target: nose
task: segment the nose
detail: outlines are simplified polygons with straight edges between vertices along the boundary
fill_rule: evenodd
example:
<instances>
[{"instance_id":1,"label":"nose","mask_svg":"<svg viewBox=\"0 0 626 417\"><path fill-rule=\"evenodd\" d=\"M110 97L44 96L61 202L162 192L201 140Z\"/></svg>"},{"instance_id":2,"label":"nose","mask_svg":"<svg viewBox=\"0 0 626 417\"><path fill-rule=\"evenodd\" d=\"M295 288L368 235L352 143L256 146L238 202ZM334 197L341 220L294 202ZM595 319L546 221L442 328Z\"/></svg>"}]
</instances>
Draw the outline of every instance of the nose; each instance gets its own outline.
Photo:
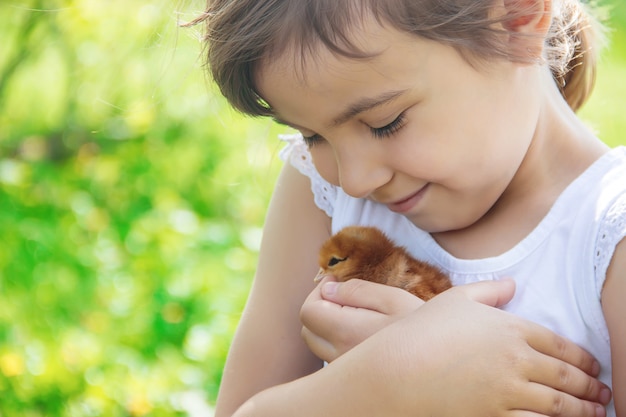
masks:
<instances>
[{"instance_id":1,"label":"nose","mask_svg":"<svg viewBox=\"0 0 626 417\"><path fill-rule=\"evenodd\" d=\"M337 164L340 185L345 193L356 198L364 198L371 194L372 192L388 183L391 179L393 175L392 169L385 161L383 153L375 146L368 146L364 143L357 146L352 146L347 149L335 149L335 157Z\"/></svg>"}]
</instances>

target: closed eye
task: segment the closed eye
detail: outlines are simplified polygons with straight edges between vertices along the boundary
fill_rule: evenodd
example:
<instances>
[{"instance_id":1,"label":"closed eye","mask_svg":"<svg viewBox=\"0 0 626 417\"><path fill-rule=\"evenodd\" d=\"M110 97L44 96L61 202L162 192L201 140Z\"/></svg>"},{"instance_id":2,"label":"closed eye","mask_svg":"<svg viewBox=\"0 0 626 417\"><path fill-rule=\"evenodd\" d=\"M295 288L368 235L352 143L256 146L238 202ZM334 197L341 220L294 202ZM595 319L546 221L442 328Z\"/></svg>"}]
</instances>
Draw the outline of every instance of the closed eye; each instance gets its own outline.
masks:
<instances>
[{"instance_id":1,"label":"closed eye","mask_svg":"<svg viewBox=\"0 0 626 417\"><path fill-rule=\"evenodd\" d=\"M317 134L316 134L309 136L304 136L303 134L303 139L306 145L310 148L317 144L318 144L324 141L324 139L321 135Z\"/></svg>"},{"instance_id":2,"label":"closed eye","mask_svg":"<svg viewBox=\"0 0 626 417\"><path fill-rule=\"evenodd\" d=\"M406 122L406 116L404 111L399 116L390 123L382 127L376 128L370 126L370 130L373 136L378 139L384 139L389 137L395 134L405 126ZM320 134L315 134L310 136L302 136L305 142L309 148L324 141L324 139Z\"/></svg>"},{"instance_id":3,"label":"closed eye","mask_svg":"<svg viewBox=\"0 0 626 417\"><path fill-rule=\"evenodd\" d=\"M315 134L310 136L306 136L302 135L305 143L309 148L313 146L318 143L322 142L325 139L321 135ZM289 127L296 130L301 130L300 128L287 122L283 120L279 117L275 115L271 118L277 123Z\"/></svg>"},{"instance_id":4,"label":"closed eye","mask_svg":"<svg viewBox=\"0 0 626 417\"><path fill-rule=\"evenodd\" d=\"M371 132L374 137L379 139L383 139L393 135L405 126L406 122L406 115L403 111L400 115L390 123L382 127L376 128L370 127Z\"/></svg>"}]
</instances>

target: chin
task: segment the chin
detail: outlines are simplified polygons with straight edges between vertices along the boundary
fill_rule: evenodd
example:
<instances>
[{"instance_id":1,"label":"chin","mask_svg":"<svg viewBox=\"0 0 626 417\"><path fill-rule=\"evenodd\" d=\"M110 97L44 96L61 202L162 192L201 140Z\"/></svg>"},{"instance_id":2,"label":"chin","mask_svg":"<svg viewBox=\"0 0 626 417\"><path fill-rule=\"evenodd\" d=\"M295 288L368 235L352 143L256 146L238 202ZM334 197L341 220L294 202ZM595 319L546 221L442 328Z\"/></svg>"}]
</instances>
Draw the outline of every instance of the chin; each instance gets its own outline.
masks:
<instances>
[{"instance_id":1,"label":"chin","mask_svg":"<svg viewBox=\"0 0 626 417\"><path fill-rule=\"evenodd\" d=\"M458 221L460 219L451 219L441 218L446 216L438 215L426 216L421 214L412 216L410 215L405 216L418 228L428 233L433 234L451 232L465 229L475 224L477 220Z\"/></svg>"}]
</instances>

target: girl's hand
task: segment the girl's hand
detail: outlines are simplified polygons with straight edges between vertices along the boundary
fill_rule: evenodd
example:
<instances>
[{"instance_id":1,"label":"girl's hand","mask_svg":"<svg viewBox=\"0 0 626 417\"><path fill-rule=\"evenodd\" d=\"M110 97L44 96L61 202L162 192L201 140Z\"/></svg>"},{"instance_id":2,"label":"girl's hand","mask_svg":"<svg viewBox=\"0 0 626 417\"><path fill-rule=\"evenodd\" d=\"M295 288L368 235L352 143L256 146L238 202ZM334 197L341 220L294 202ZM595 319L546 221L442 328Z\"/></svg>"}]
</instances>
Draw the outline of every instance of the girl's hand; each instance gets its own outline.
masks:
<instances>
[{"instance_id":1,"label":"girl's hand","mask_svg":"<svg viewBox=\"0 0 626 417\"><path fill-rule=\"evenodd\" d=\"M424 304L422 300L402 289L357 279L353 279L343 283L338 283L331 277L326 277L312 292L302 306L300 317L303 324L302 336L313 353L329 363L383 328L412 312Z\"/></svg>"},{"instance_id":2,"label":"girl's hand","mask_svg":"<svg viewBox=\"0 0 626 417\"><path fill-rule=\"evenodd\" d=\"M302 310L306 321L305 338L314 348L334 361L322 373L333 373L331 380L341 379L345 371L334 372L349 362L362 359L368 370L363 377L366 382L374 375L377 386L375 400L365 408L372 411L382 397L387 408L384 415L515 416L605 416L604 406L610 401L610 390L595 378L599 373L599 365L589 354L575 344L536 324L495 308L510 301L515 289L513 281L506 280L501 282L486 282L455 287L425 303L407 298L390 287L388 292L368 282L350 281L339 284L327 296L360 301L361 308L334 306L323 295L328 289L324 283L317 294L312 293ZM324 336L313 333L311 323L320 323ZM367 339L345 355L340 357L355 341ZM360 319L350 326L354 318Z\"/></svg>"},{"instance_id":3,"label":"girl's hand","mask_svg":"<svg viewBox=\"0 0 626 417\"><path fill-rule=\"evenodd\" d=\"M572 342L535 323L493 307L504 305L514 296L515 284L511 279L465 285L452 288L426 303L415 312L382 330L368 340L387 339L397 332L404 334L401 342L392 347L394 357L400 356L399 363L405 366L399 373L404 376L422 372L430 376L427 382L412 386L413 390L423 390L426 398L425 409L433 410L432 415L469 416L491 415L532 416L541 415L556 416L605 415L604 406L610 401L611 391L596 378L599 373L599 364L591 355ZM420 357L419 366L414 366L416 355ZM358 351L369 343L364 343L353 350Z\"/></svg>"}]
</instances>

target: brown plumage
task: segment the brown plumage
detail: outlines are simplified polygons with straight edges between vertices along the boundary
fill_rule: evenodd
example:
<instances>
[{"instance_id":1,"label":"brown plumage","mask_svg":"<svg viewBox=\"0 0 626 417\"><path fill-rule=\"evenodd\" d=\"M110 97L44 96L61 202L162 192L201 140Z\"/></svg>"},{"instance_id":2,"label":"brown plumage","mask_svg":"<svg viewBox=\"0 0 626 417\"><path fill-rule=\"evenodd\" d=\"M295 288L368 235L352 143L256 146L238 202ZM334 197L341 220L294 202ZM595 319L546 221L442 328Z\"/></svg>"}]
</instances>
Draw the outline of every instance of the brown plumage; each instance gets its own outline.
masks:
<instances>
[{"instance_id":1,"label":"brown plumage","mask_svg":"<svg viewBox=\"0 0 626 417\"><path fill-rule=\"evenodd\" d=\"M334 235L325 242L320 250L319 259L320 270L315 280L319 281L326 275L332 275L342 282L353 278L357 278L398 287L406 290L424 300L428 300L452 286L448 277L437 268L425 262L416 260L403 248L394 244L382 231L373 227L351 226L343 229Z\"/></svg>"}]
</instances>

